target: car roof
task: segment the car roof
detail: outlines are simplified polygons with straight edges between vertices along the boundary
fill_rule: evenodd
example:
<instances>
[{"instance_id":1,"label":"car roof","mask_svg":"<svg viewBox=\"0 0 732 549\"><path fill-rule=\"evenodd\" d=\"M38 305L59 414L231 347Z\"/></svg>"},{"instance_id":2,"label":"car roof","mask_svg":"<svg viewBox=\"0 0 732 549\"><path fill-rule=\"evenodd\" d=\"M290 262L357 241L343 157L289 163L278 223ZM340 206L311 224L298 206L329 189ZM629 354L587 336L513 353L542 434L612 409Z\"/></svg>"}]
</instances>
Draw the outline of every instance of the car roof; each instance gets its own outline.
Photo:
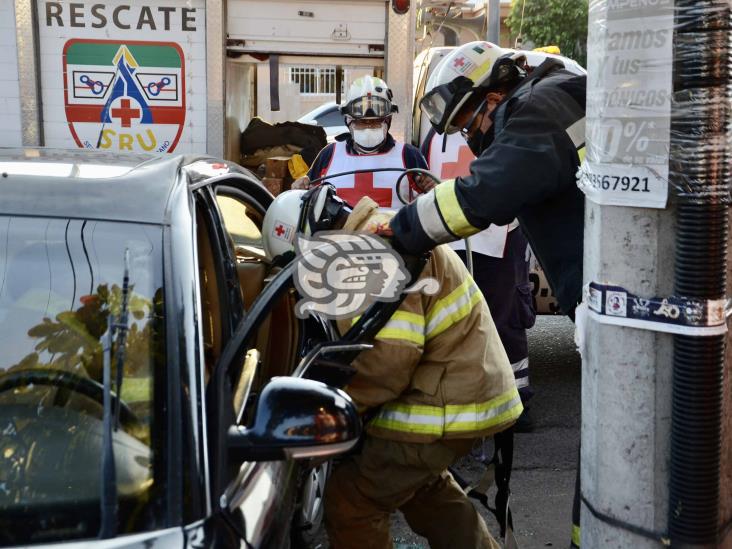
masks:
<instances>
[{"instance_id":1,"label":"car roof","mask_svg":"<svg viewBox=\"0 0 732 549\"><path fill-rule=\"evenodd\" d=\"M178 188L185 189L187 178L179 176L181 168L198 159L181 155L160 155L118 154L83 150L41 149L0 149L0 215L11 215L95 219L162 224L166 222L166 207L172 193Z\"/></svg>"},{"instance_id":2,"label":"car roof","mask_svg":"<svg viewBox=\"0 0 732 549\"><path fill-rule=\"evenodd\" d=\"M339 104L334 101L328 101L314 108L303 115L297 120L300 122L313 119L325 112L332 110L335 108L339 108Z\"/></svg>"}]
</instances>

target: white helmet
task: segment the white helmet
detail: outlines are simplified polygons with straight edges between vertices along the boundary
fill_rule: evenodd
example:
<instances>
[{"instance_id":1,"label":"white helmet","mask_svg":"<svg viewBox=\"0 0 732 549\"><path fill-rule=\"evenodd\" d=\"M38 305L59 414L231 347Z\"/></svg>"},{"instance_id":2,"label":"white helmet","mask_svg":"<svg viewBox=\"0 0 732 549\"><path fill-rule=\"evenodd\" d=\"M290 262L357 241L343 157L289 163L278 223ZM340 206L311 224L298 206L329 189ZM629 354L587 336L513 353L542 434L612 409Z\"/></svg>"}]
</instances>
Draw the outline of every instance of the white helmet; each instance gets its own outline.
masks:
<instances>
[{"instance_id":1,"label":"white helmet","mask_svg":"<svg viewBox=\"0 0 732 549\"><path fill-rule=\"evenodd\" d=\"M455 133L461 129L450 124L457 113L478 88L486 89L502 82L509 81L526 76L517 62L524 57L523 53L511 50L503 49L496 45L485 41L467 43L456 48L442 59L429 78L426 88L427 92L419 105L439 133Z\"/></svg>"},{"instance_id":2,"label":"white helmet","mask_svg":"<svg viewBox=\"0 0 732 549\"><path fill-rule=\"evenodd\" d=\"M349 213L350 209L345 202L336 195L335 188L327 183L308 190L290 190L279 194L269 207L264 217L262 231L264 252L270 260L294 250L294 242L297 234L311 235L321 230L332 229L335 222L341 215Z\"/></svg>"},{"instance_id":3,"label":"white helmet","mask_svg":"<svg viewBox=\"0 0 732 549\"><path fill-rule=\"evenodd\" d=\"M394 112L398 112L398 108L392 103L393 95L386 82L379 78L367 75L356 79L349 88L345 102L341 107L342 114L353 119L370 118L386 118L391 116Z\"/></svg>"},{"instance_id":4,"label":"white helmet","mask_svg":"<svg viewBox=\"0 0 732 549\"><path fill-rule=\"evenodd\" d=\"M289 190L279 194L270 206L265 215L262 228L263 240L263 245L265 253L270 260L289 251L294 249L294 241L302 205L302 197L308 191L302 190Z\"/></svg>"}]
</instances>

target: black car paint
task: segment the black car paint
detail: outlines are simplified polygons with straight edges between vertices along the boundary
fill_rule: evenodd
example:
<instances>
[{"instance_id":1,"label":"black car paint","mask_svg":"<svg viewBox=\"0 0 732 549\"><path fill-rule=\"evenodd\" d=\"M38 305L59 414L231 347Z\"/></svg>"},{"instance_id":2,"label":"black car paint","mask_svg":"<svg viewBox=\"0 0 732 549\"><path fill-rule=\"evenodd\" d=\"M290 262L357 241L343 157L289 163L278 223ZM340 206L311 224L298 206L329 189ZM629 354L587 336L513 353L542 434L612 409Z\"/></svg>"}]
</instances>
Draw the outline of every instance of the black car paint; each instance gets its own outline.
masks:
<instances>
[{"instance_id":1,"label":"black car paint","mask_svg":"<svg viewBox=\"0 0 732 549\"><path fill-rule=\"evenodd\" d=\"M166 322L167 368L157 376L153 390L161 405L155 411L164 415L165 421L153 436L164 437L164 459L155 459L156 490L163 491L156 504L162 519L162 529L146 533L145 546L156 546L156 533L170 540L171 529L181 528L188 547L238 547L243 545L241 534L246 533L247 545L253 547L279 547L288 545L291 522L295 507L299 466L290 460L275 462L251 462L234 466L226 463L220 434L207 432L206 419L219 407L215 394L204 395L204 375L198 336L200 325L196 265L195 201L200 200L215 238L213 243L221 269L222 302L228 303L228 326L224 327L225 336L233 333L241 320L242 308L235 268L209 182L221 182L250 194L262 202L273 199L251 174L232 164L199 157L135 158L129 163L131 172L139 171L144 177L86 179L28 176L13 173L3 178L1 213L11 215L28 215L78 219L98 219L155 224L163 227L163 249ZM105 164L119 162L119 157L85 152L81 155L62 151L55 153L43 151L37 161L49 160ZM185 168L196 162L232 174L207 175ZM33 205L29 212L29 188L33 188ZM17 151L17 160L28 160L22 151ZM256 490L258 503L253 505L250 497ZM6 150L4 160L16 160ZM239 470L231 477L224 470Z\"/></svg>"}]
</instances>

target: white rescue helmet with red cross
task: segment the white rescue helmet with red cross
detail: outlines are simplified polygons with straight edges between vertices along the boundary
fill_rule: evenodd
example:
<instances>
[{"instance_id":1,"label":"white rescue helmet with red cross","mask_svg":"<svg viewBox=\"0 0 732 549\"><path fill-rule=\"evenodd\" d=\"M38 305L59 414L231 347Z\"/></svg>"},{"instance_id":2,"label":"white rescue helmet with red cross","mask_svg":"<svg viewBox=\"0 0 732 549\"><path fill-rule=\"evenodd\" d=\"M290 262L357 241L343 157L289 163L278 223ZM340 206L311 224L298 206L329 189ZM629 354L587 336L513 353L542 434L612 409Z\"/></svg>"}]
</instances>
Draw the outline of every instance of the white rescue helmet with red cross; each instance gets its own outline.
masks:
<instances>
[{"instance_id":1,"label":"white rescue helmet with red cross","mask_svg":"<svg viewBox=\"0 0 732 549\"><path fill-rule=\"evenodd\" d=\"M342 114L352 119L377 118L384 119L391 116L394 112L398 112L397 106L392 103L393 94L385 81L376 77L366 75L356 79L349 88L345 102L341 107Z\"/></svg>"},{"instance_id":2,"label":"white rescue helmet with red cross","mask_svg":"<svg viewBox=\"0 0 732 549\"><path fill-rule=\"evenodd\" d=\"M478 41L465 44L455 49L443 58L433 71L426 86L426 93L420 103L421 108L439 133L455 133L461 129L451 125L453 118L478 88L486 89L497 84L524 76L523 72L518 61L524 58L523 52L504 49L490 42Z\"/></svg>"},{"instance_id":3,"label":"white rescue helmet with red cross","mask_svg":"<svg viewBox=\"0 0 732 549\"><path fill-rule=\"evenodd\" d=\"M263 221L262 232L263 246L266 256L271 260L286 253L294 250L294 243L297 234L310 235L322 230L330 230L337 220L351 211L347 204L336 195L336 190L331 184L322 184L307 190L289 190L279 194L268 208Z\"/></svg>"},{"instance_id":4,"label":"white rescue helmet with red cross","mask_svg":"<svg viewBox=\"0 0 732 549\"><path fill-rule=\"evenodd\" d=\"M294 249L294 241L302 205L302 198L307 191L303 190L290 190L279 194L267 210L263 222L262 232L264 252L270 260L276 257Z\"/></svg>"}]
</instances>

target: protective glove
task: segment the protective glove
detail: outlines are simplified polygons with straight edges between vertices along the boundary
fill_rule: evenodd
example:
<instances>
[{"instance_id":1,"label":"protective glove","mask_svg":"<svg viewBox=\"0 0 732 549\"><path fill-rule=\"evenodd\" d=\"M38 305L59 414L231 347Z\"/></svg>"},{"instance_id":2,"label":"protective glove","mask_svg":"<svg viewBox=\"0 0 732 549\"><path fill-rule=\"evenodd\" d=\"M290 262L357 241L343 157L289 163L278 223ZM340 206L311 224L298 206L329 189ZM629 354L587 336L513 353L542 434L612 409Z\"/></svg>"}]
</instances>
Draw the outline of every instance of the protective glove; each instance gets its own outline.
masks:
<instances>
[{"instance_id":1,"label":"protective glove","mask_svg":"<svg viewBox=\"0 0 732 549\"><path fill-rule=\"evenodd\" d=\"M297 190L308 190L310 183L310 178L306 175L297 179L292 183L291 188Z\"/></svg>"}]
</instances>

